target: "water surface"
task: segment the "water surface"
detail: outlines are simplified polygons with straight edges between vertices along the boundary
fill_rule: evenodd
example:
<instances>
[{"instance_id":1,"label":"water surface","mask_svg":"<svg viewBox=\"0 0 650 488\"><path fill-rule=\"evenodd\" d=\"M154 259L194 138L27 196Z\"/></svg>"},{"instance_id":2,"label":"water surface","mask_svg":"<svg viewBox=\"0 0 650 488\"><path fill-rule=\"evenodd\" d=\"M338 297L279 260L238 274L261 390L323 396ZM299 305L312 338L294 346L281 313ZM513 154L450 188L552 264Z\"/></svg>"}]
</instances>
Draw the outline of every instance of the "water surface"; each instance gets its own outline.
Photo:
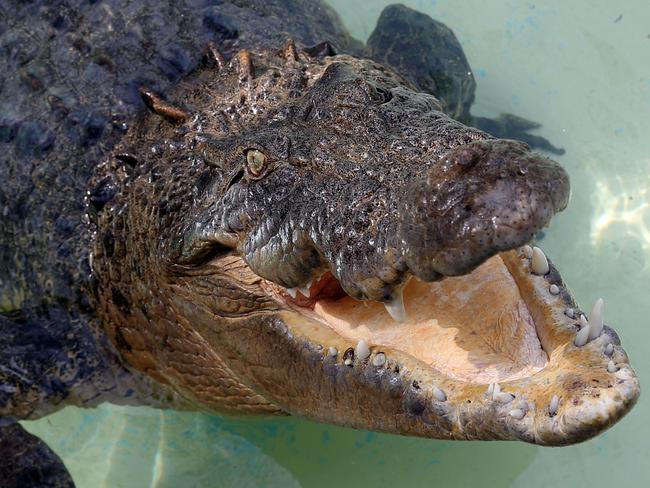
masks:
<instances>
[{"instance_id":1,"label":"water surface","mask_svg":"<svg viewBox=\"0 0 650 488\"><path fill-rule=\"evenodd\" d=\"M403 2L448 24L456 33L465 50L478 82L475 115L495 116L501 112L510 112L543 123L539 133L568 152L557 159L569 170L574 191L569 208L554 220L541 243L585 310L601 295L606 300L606 322L616 328L644 387L650 376L650 109L650 3L646 0L609 1L605 0L547 0L543 2L504 0L424 0ZM650 406L643 395L635 409L610 431L584 444L563 448L544 448L518 443L443 442L384 435L327 426L299 419L234 420L197 414L106 406L93 410L67 409L39 421L27 423L28 430L39 434L62 456L79 487L169 487L328 486L343 484L351 486L506 486L531 488L553 486L650 486ZM366 40L382 8L390 2L330 0L355 37Z\"/></svg>"}]
</instances>

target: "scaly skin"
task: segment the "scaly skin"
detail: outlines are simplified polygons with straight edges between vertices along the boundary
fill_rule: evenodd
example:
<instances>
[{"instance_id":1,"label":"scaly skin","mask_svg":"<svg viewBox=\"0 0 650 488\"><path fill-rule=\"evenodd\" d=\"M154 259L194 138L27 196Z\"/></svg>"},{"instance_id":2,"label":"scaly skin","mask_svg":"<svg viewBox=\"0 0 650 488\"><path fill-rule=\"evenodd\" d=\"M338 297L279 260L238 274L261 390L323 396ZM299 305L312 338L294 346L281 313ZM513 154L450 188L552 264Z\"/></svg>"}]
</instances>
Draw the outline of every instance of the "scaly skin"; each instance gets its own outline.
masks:
<instances>
[{"instance_id":1,"label":"scaly skin","mask_svg":"<svg viewBox=\"0 0 650 488\"><path fill-rule=\"evenodd\" d=\"M0 366L14 365L0 369L0 384L9 386L0 390L0 417L31 418L46 414L66 404L93 405L105 400L160 404L170 402L165 393L160 401L156 386L124 363L106 337L96 313L89 261L91 244L88 229L87 202L91 174L127 131L133 115L145 109L137 89L143 84L155 90L165 90L198 65L208 42L233 43L245 46L282 44L288 34L311 46L326 38L342 49L357 51L362 46L349 37L330 10L319 3L299 1L243 1L213 5L198 1L171 2L118 0L98 2L0 2L0 40L2 69L0 73L0 143L3 149L0 194L0 343ZM108 194L92 194L92 201L108 198ZM285 15L290 10L296 17Z\"/></svg>"},{"instance_id":2,"label":"scaly skin","mask_svg":"<svg viewBox=\"0 0 650 488\"><path fill-rule=\"evenodd\" d=\"M5 420L39 417L67 404L90 406L106 401L228 412L291 413L338 424L404 434L457 439L517 439L545 444L577 443L604 430L631 408L638 395L638 382L610 328L583 347L572 346L576 325L563 311L575 305L554 270L547 276L532 276L533 265L513 251L497 256L525 292L550 364L539 374L509 382L506 387L518 397L514 417L485 394L485 384L458 381L398 350L371 343L368 351L349 336L339 335L287 299L286 289L300 286L327 270L347 294L357 299L395 303L411 274L427 282L470 273L492 256L528 242L568 200L568 179L559 165L533 153L523 143L496 139L456 122L441 111L455 99L465 117L473 92L458 84L441 102L423 91L436 89L399 60L384 59L387 45L372 41L371 56L402 69L403 76L371 61L334 53L327 46L301 51L325 39L342 52L363 55L363 47L347 35L333 14L316 1L241 1L210 6L202 2L122 2L3 5L0 141L5 149L0 200L3 219L0 239L0 415ZM214 54L195 72L211 40L225 54L225 62ZM561 379L546 389L535 388L551 372ZM562 399L558 412L548 415L548 404L554 394ZM559 296L547 300L549 281L564 289ZM134 118L147 104L156 114ZM400 7L387 12L408 17L412 12ZM278 49L289 36L299 45ZM606 371L611 356L617 371ZM144 85L144 105L137 90Z\"/></svg>"},{"instance_id":3,"label":"scaly skin","mask_svg":"<svg viewBox=\"0 0 650 488\"><path fill-rule=\"evenodd\" d=\"M564 310L575 305L556 271L530 274L537 268L511 251L488 261L506 265L532 316L550 363L536 374L509 380L504 402L486 395L486 384L459 379L385 344L371 342L369 352L351 336L337 333L312 315L313 300L302 309L287 298L286 288L301 287L327 270L351 298L393 303L411 274L426 282L470 273L492 256L527 243L568 202L569 180L561 167L517 142L496 139L447 117L434 97L414 91L392 71L370 61L343 55L314 58L289 42L282 49L227 52L232 61L223 64L220 54L162 99L145 93L154 114L139 119L112 158L100 167L94 182L98 188L113 188L114 197L98 211L93 266L102 321L127 362L181 395L188 403L216 412L287 412L337 424L397 433L451 439L516 439L554 445L583 441L611 425L635 403L639 386L622 349L616 351L617 371L607 372L604 345L619 341L609 328L586 346L574 347L575 326ZM547 413L554 395L564 401L561 417ZM549 281L563 291L553 300L547 301Z\"/></svg>"},{"instance_id":4,"label":"scaly skin","mask_svg":"<svg viewBox=\"0 0 650 488\"><path fill-rule=\"evenodd\" d=\"M13 423L9 425L0 425L0 455L4 461L3 466L0 470L0 485L4 488L42 487L55 488L69 488L74 486L73 481L58 456L44 444L41 440L27 432L19 424Z\"/></svg>"},{"instance_id":5,"label":"scaly skin","mask_svg":"<svg viewBox=\"0 0 650 488\"><path fill-rule=\"evenodd\" d=\"M0 2L0 145L2 152L0 167L0 398L0 423L39 417L70 404L92 406L104 401L170 406L182 404L175 393L168 392L127 364L109 341L97 316L89 260L91 246L86 205L90 175L127 131L132 118L145 107L137 90L142 83L155 90L165 90L197 66L208 42L248 45L280 45L289 35L310 46L325 39L350 52L360 51L361 44L350 38L330 10L319 2L297 0L220 2L127 0L22 2L9 0ZM19 473L11 458L26 456L24 449L10 449L25 444L8 440L0 468L3 481ZM2 434L18 436L18 429L8 428Z\"/></svg>"}]
</instances>

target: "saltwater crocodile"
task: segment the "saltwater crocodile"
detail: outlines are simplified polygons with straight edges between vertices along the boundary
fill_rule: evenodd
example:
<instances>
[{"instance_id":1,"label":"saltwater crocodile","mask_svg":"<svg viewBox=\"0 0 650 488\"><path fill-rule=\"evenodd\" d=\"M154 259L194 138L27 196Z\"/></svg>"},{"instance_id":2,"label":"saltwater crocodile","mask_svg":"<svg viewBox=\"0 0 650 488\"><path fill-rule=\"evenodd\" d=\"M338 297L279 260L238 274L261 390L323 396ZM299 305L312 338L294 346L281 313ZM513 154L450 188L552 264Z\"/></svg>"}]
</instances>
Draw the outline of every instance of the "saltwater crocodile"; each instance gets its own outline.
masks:
<instances>
[{"instance_id":1,"label":"saltwater crocodile","mask_svg":"<svg viewBox=\"0 0 650 488\"><path fill-rule=\"evenodd\" d=\"M630 409L639 394L638 382L615 332L603 324L600 299L586 319L544 253L528 243L569 200L569 180L562 167L514 140L496 138L460 122L509 133L557 153L548 142L524 133L536 125L509 115L492 122L469 115L475 83L454 33L438 22L401 6L388 7L366 47L349 37L332 11L314 1L114 2L3 3L0 30L2 60L0 140L3 146L0 247L0 434L2 485L71 484L55 455L14 422L39 417L67 405L92 406L105 401L230 413L294 414L325 422L400 434L449 439L511 439L556 446L582 441L609 427Z\"/></svg>"}]
</instances>

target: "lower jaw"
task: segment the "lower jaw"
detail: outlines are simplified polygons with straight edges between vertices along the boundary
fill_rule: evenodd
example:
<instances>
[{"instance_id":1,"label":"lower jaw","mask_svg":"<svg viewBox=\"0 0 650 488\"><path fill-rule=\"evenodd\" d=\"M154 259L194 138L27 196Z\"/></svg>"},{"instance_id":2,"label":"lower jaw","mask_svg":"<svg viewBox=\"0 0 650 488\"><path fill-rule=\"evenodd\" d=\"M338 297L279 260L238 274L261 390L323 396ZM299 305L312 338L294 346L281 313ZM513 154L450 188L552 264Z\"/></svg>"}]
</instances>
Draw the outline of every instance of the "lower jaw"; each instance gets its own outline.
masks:
<instances>
[{"instance_id":1,"label":"lower jaw","mask_svg":"<svg viewBox=\"0 0 650 488\"><path fill-rule=\"evenodd\" d=\"M376 411L377 416L405 415L412 418L397 429L385 428L383 422L343 419L325 414L321 419L331 422L404 434L450 439L510 439L550 445L570 444L592 437L614 423L632 407L639 394L638 381L614 332L606 326L599 336L581 346L576 346L580 312L553 266L542 276L533 274L526 249L498 254L467 277L448 279L436 284L410 283L406 291L406 309L413 320L405 324L389 324L382 304L357 302L348 297L341 300L316 302L312 310L298 307L299 314L287 313L283 318L293 335L309 342L320 352L323 366L379 375L386 371L397 374L404 391L400 411ZM437 309L437 317L428 319L420 316L428 309ZM426 288L431 293L414 303Z\"/></svg>"}]
</instances>

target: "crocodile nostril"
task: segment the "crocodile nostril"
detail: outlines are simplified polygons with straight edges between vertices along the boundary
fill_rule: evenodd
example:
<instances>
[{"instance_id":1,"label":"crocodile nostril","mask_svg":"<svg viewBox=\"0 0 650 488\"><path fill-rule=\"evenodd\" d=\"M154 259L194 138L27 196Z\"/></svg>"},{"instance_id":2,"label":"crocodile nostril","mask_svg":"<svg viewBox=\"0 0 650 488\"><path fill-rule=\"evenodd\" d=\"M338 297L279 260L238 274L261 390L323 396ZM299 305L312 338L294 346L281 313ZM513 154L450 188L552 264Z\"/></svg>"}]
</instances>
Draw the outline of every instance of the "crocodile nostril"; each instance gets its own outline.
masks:
<instances>
[{"instance_id":1,"label":"crocodile nostril","mask_svg":"<svg viewBox=\"0 0 650 488\"><path fill-rule=\"evenodd\" d=\"M450 162L461 167L463 170L467 170L473 167L478 163L481 158L483 154L475 150L475 148L462 148L454 152L450 159Z\"/></svg>"}]
</instances>

